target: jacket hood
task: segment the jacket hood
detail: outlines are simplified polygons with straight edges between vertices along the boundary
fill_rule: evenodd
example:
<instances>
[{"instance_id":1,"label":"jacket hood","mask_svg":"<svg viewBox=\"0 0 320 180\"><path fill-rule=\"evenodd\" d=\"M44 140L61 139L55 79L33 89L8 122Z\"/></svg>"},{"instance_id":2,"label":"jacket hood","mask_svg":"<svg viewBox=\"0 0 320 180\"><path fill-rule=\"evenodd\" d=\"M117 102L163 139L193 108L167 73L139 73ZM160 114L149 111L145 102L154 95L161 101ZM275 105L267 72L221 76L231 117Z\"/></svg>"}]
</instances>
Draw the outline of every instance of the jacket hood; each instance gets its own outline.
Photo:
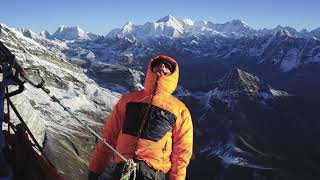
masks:
<instances>
[{"instance_id":1,"label":"jacket hood","mask_svg":"<svg viewBox=\"0 0 320 180\"><path fill-rule=\"evenodd\" d=\"M146 75L144 86L145 91L149 93L153 93L155 89L155 94L161 93L168 94L172 94L175 90L177 86L179 77L179 68L177 62L172 58L168 56L163 55L159 55L151 59L149 63ZM158 59L162 59L168 61L174 65L174 70L172 74L168 76L166 76L158 77L157 74L152 72L152 68L151 66L152 62L158 60Z\"/></svg>"}]
</instances>

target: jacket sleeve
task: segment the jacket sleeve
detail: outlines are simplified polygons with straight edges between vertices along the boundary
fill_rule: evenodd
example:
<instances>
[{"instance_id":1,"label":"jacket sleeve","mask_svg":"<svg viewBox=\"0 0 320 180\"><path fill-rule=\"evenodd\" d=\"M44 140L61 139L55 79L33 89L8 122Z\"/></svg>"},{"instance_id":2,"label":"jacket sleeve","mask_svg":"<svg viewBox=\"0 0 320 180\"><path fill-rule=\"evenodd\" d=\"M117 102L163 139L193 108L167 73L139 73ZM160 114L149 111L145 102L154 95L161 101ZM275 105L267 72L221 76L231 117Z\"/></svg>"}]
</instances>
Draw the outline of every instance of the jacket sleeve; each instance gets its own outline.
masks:
<instances>
[{"instance_id":1,"label":"jacket sleeve","mask_svg":"<svg viewBox=\"0 0 320 180\"><path fill-rule=\"evenodd\" d=\"M186 176L186 169L190 161L191 155L192 157L193 137L193 128L191 116L187 108L186 110L182 112L181 117L181 122L177 121L177 122L173 129L173 144L172 148L171 161L172 165L169 174L169 179L172 180L184 180Z\"/></svg>"},{"instance_id":2,"label":"jacket sleeve","mask_svg":"<svg viewBox=\"0 0 320 180\"><path fill-rule=\"evenodd\" d=\"M122 97L118 102L109 116L106 122L100 135L113 147L115 148L116 146L118 136L121 129L123 118L123 106ZM96 146L93 154L91 159L89 163L89 171L101 174L105 168L106 164L109 162L113 154L114 154L113 151L109 149L106 145L101 142L103 141L99 141Z\"/></svg>"}]
</instances>

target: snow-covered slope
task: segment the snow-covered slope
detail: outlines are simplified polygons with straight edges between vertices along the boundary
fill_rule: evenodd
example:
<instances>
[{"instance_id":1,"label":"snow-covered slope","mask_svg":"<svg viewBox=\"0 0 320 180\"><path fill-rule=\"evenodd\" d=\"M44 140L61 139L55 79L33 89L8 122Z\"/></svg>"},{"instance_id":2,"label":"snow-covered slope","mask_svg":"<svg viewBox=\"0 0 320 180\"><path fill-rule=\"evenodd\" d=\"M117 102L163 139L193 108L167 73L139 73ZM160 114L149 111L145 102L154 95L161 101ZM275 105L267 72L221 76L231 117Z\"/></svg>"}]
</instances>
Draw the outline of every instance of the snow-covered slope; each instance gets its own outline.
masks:
<instances>
[{"instance_id":1,"label":"snow-covered slope","mask_svg":"<svg viewBox=\"0 0 320 180\"><path fill-rule=\"evenodd\" d=\"M50 91L54 95L66 106L70 108L81 120L86 121L95 129L99 130L112 108L121 95L99 86L85 74L84 70L68 62L68 59L62 55L51 51L46 47L34 40L44 40L29 30L23 30L19 31L1 24L0 31L0 40L15 54L18 61L26 70L31 80L37 82L40 76L35 73L39 70L45 81L45 85ZM29 127L45 150L46 154L56 167L67 179L87 179L87 164L95 143L95 138L75 121L56 103L52 102L45 92L35 88L29 84L25 84L25 92L13 97L13 102L27 123ZM13 116L17 124L17 119Z\"/></svg>"},{"instance_id":2,"label":"snow-covered slope","mask_svg":"<svg viewBox=\"0 0 320 180\"><path fill-rule=\"evenodd\" d=\"M265 49L259 60L260 63L266 63L278 67L280 71L287 72L300 67L301 66L308 64L320 63L319 56L320 51L319 48L320 44L320 40L316 38L312 38L308 39L294 37L286 30L281 30L277 32L277 33L270 42L270 43Z\"/></svg>"}]
</instances>

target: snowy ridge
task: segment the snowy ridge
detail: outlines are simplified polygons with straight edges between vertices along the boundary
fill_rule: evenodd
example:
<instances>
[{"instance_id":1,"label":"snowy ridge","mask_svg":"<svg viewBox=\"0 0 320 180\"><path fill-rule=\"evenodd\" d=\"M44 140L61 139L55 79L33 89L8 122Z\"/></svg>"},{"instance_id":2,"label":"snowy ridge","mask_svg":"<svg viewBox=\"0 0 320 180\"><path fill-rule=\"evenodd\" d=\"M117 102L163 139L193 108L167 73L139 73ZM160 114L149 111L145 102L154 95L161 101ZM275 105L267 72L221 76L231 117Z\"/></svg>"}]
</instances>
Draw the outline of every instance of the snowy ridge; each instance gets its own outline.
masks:
<instances>
[{"instance_id":1,"label":"snowy ridge","mask_svg":"<svg viewBox=\"0 0 320 180\"><path fill-rule=\"evenodd\" d=\"M284 72L288 72L292 70L296 69L304 65L309 64L320 63L319 56L320 51L319 46L320 46L320 42L317 38L313 37L308 39L296 37L286 30L280 30L272 39L259 58L259 63L270 64L277 67L280 71Z\"/></svg>"},{"instance_id":2,"label":"snowy ridge","mask_svg":"<svg viewBox=\"0 0 320 180\"><path fill-rule=\"evenodd\" d=\"M82 29L78 26L74 27L68 27L61 25L63 26L58 27L58 28L55 33L51 36L49 36L53 39L66 40L86 40L95 39L99 37L99 36L92 33L87 32Z\"/></svg>"},{"instance_id":3,"label":"snowy ridge","mask_svg":"<svg viewBox=\"0 0 320 180\"><path fill-rule=\"evenodd\" d=\"M169 15L160 19L155 22L148 22L142 25L135 25L131 22L126 23L121 29L117 28L112 30L107 34L106 38L114 38L116 37L121 38L128 37L129 35L138 39L144 39L149 37L153 37L162 35L173 38L184 38L195 35L218 36L236 37L249 36L262 36L268 34L275 34L280 31L285 31L295 37L305 37L320 36L319 29L312 30L310 33L306 30L302 30L299 32L293 28L288 26L284 27L280 25L272 29L265 29L257 30L251 27L246 23L241 20L237 19L221 24L208 21L193 21L190 19L179 19L171 15Z\"/></svg>"},{"instance_id":4,"label":"snowy ridge","mask_svg":"<svg viewBox=\"0 0 320 180\"><path fill-rule=\"evenodd\" d=\"M232 21L224 24L215 24L210 22L202 21L196 21L194 22L190 19L178 19L172 16L173 15L169 15L162 18L155 22L148 22L143 25L135 25L131 22L126 23L121 29L115 29L108 33L106 37L109 38L114 38L116 37L121 38L130 36L134 37L138 39L144 39L150 37L161 36L165 36L173 38L179 38L186 37L199 34L200 35L219 35L221 36L237 34L238 35L244 35L242 33L253 30L253 29L241 21L237 20Z\"/></svg>"}]
</instances>

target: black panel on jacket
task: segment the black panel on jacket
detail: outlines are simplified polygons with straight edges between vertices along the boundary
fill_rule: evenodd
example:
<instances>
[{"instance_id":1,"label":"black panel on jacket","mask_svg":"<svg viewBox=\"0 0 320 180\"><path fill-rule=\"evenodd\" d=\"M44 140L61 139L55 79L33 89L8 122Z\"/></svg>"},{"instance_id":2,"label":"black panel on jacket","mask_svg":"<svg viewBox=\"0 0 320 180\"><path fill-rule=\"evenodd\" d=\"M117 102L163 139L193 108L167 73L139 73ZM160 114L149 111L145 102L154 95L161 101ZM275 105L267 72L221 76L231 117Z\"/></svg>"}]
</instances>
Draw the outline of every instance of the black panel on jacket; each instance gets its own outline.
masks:
<instances>
[{"instance_id":1,"label":"black panel on jacket","mask_svg":"<svg viewBox=\"0 0 320 180\"><path fill-rule=\"evenodd\" d=\"M150 140L157 141L164 137L167 132L171 131L174 124L176 120L176 116L172 113L168 111L153 105L151 105L148 111L149 103L128 102L126 106L126 112L125 117L124 124L122 129L123 133L129 134L134 136L138 136L138 132L143 119L144 115L147 111L149 112L146 118L146 121L141 134L141 138Z\"/></svg>"}]
</instances>

